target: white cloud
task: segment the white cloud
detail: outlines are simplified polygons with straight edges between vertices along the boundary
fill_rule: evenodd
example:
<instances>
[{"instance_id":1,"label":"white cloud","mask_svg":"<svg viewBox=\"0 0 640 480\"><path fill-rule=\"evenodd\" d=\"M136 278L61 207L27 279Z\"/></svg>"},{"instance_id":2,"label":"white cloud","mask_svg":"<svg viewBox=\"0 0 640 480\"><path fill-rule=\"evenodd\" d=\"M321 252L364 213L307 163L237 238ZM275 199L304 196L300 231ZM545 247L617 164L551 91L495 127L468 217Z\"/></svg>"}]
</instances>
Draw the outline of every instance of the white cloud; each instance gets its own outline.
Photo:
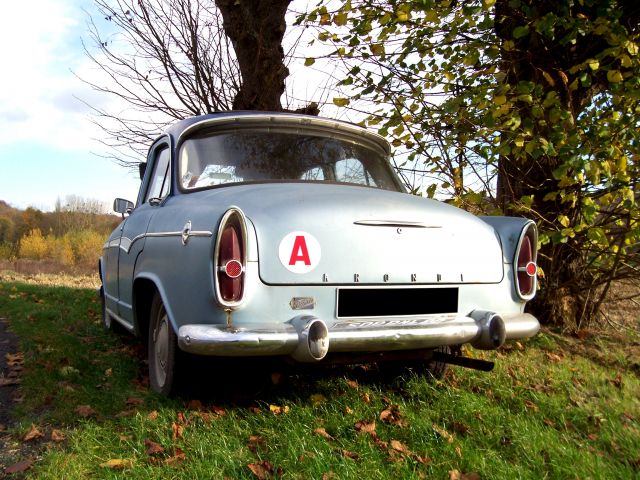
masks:
<instances>
[{"instance_id":1,"label":"white cloud","mask_svg":"<svg viewBox=\"0 0 640 480\"><path fill-rule=\"evenodd\" d=\"M4 74L0 78L0 145L37 141L64 150L91 150L96 144L91 139L99 134L87 119L88 108L77 99L90 89L70 72L87 61L82 52L80 40L85 34L85 13L78 4L72 1L50 0L33 0L29 2L5 2L0 20L0 43L3 47L2 56Z\"/></svg>"}]
</instances>

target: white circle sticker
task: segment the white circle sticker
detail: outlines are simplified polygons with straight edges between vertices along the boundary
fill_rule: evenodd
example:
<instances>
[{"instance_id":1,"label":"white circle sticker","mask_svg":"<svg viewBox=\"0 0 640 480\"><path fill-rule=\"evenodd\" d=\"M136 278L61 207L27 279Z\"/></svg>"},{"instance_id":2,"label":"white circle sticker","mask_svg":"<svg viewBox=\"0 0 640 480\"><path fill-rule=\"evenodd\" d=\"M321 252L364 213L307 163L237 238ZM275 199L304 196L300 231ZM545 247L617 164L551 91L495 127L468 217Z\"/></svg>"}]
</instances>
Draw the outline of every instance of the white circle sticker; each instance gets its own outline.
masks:
<instances>
[{"instance_id":1,"label":"white circle sticker","mask_svg":"<svg viewBox=\"0 0 640 480\"><path fill-rule=\"evenodd\" d=\"M296 231L288 234L281 240L279 247L279 258L284 267L293 273L302 274L310 272L317 266L321 258L321 248L319 243L315 237L308 233L300 231Z\"/></svg>"}]
</instances>

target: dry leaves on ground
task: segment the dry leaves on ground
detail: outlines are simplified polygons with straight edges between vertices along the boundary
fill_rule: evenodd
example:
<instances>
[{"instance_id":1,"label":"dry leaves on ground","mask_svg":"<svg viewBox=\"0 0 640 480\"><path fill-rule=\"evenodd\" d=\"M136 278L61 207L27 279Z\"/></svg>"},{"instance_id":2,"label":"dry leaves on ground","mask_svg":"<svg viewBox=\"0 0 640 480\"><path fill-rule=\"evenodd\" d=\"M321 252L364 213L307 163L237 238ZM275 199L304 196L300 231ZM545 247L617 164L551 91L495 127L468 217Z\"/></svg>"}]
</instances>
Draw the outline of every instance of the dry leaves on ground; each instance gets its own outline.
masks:
<instances>
[{"instance_id":1,"label":"dry leaves on ground","mask_svg":"<svg viewBox=\"0 0 640 480\"><path fill-rule=\"evenodd\" d=\"M22 461L10 466L5 469L5 474L9 474L8 475L12 474L25 472L26 470L30 469L33 463L31 460L24 460L26 461Z\"/></svg>"},{"instance_id":2,"label":"dry leaves on ground","mask_svg":"<svg viewBox=\"0 0 640 480\"><path fill-rule=\"evenodd\" d=\"M274 469L276 468L267 460L249 464L247 466L256 478L260 480L267 480L272 478L275 476L281 476L283 472L281 468Z\"/></svg>"},{"instance_id":3,"label":"dry leaves on ground","mask_svg":"<svg viewBox=\"0 0 640 480\"><path fill-rule=\"evenodd\" d=\"M109 460L99 465L103 468L115 469L119 469L130 468L133 464L133 460L129 459L109 459Z\"/></svg>"},{"instance_id":4,"label":"dry leaves on ground","mask_svg":"<svg viewBox=\"0 0 640 480\"><path fill-rule=\"evenodd\" d=\"M26 442L31 441L44 437L44 435L33 423L30 430L23 438L23 442L24 440Z\"/></svg>"}]
</instances>

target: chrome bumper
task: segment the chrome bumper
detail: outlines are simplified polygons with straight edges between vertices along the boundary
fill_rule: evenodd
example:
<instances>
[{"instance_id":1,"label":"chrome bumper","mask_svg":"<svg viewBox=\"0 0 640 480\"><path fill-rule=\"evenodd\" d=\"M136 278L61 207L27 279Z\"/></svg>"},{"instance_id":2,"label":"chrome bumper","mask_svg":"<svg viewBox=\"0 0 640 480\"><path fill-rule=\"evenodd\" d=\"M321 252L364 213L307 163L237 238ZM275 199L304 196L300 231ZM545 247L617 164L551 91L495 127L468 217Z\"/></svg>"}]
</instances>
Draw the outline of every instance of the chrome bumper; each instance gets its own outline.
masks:
<instances>
[{"instance_id":1,"label":"chrome bumper","mask_svg":"<svg viewBox=\"0 0 640 480\"><path fill-rule=\"evenodd\" d=\"M475 348L488 349L498 348L506 339L517 339L530 337L536 334L540 328L538 320L528 313L500 315L491 312L475 311L468 316L436 315L419 319L367 320L340 321L326 330L326 346L328 352L366 352L434 348L439 346L471 343ZM181 349L194 354L221 356L246 356L291 355L301 361L314 361L322 358L308 358L299 354L302 344L308 340L309 333L304 330L311 324L324 323L314 317L305 316L295 318L277 328L254 325L235 328L224 325L186 325L179 328L178 342Z\"/></svg>"}]
</instances>

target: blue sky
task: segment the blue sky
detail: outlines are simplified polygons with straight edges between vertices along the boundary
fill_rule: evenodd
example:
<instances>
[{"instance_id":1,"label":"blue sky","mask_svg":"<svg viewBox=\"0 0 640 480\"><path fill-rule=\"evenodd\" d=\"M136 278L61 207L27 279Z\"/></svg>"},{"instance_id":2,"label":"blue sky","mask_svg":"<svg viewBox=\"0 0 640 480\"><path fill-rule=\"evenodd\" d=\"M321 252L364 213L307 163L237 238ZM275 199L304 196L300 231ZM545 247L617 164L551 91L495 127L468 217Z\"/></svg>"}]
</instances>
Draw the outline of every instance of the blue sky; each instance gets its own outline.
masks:
<instances>
[{"instance_id":1,"label":"blue sky","mask_svg":"<svg viewBox=\"0 0 640 480\"><path fill-rule=\"evenodd\" d=\"M18 208L34 207L44 210L53 210L56 199L71 195L100 200L110 206L116 197L135 200L139 183L137 173L126 169L103 157L108 152L100 140L105 134L90 121L89 109L82 101L115 114L128 108L116 99L95 92L77 77L102 84L100 71L83 52L82 40L93 52L87 25L90 14L102 31L110 25L95 13L92 0L31 0L27 2L4 2L0 19L0 55L3 73L0 77L0 199ZM304 55L313 54L308 49L289 66L291 74L287 81L287 93L283 99L284 104L296 108L313 100L322 105L322 115L354 121L344 110L337 110L331 101L332 95L325 90L334 67L324 65L321 58L313 67L302 67ZM298 0L293 3L303 11L307 0ZM308 40L301 40L300 45L306 45ZM298 37L294 30L292 42Z\"/></svg>"},{"instance_id":2,"label":"blue sky","mask_svg":"<svg viewBox=\"0 0 640 480\"><path fill-rule=\"evenodd\" d=\"M135 174L98 155L106 153L99 140L103 133L89 120L88 109L78 98L103 106L108 105L109 99L100 97L76 77L73 72L91 78L93 67L83 53L81 39L87 40L87 14L84 9L91 8L91 2L75 0L31 0L27 2L3 2L3 13L0 17L0 57L3 61L3 73L0 77L0 199L20 208L31 206L46 210L53 208L56 200L71 194L103 201L110 205L116 196L135 199L138 182Z\"/></svg>"}]
</instances>

